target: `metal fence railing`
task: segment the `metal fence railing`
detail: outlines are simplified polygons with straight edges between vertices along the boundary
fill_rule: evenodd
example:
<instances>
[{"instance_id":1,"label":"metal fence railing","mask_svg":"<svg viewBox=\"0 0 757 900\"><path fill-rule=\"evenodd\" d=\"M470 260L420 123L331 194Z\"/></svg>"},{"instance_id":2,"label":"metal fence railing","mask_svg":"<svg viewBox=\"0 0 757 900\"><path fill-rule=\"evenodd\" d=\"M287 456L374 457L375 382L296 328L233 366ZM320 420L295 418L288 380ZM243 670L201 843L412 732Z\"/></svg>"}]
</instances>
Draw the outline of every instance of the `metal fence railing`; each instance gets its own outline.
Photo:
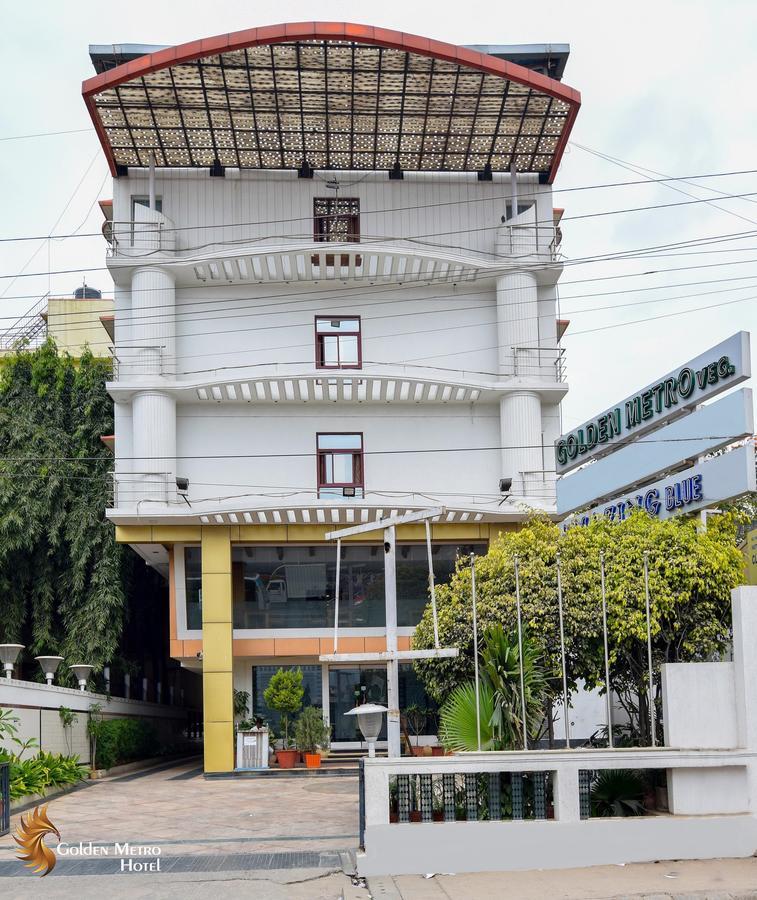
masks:
<instances>
[{"instance_id":1,"label":"metal fence railing","mask_svg":"<svg viewBox=\"0 0 757 900\"><path fill-rule=\"evenodd\" d=\"M9 762L0 762L0 836L8 833L10 829L10 796L9 773Z\"/></svg>"},{"instance_id":2,"label":"metal fence railing","mask_svg":"<svg viewBox=\"0 0 757 900\"><path fill-rule=\"evenodd\" d=\"M545 820L554 816L552 771L489 771L485 772L467 771L399 774L389 777L389 800L390 822L404 823L415 822L494 821Z\"/></svg>"}]
</instances>

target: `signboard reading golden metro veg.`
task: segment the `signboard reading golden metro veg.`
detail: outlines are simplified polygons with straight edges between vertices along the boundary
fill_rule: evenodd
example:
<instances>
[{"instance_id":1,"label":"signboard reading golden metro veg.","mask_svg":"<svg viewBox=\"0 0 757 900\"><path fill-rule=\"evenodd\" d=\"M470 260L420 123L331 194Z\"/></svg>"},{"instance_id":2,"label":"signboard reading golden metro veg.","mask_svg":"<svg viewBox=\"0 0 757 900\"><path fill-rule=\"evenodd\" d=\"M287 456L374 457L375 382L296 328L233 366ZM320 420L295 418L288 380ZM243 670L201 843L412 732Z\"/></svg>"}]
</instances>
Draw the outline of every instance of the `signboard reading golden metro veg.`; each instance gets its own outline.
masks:
<instances>
[{"instance_id":1,"label":"signboard reading golden metro veg.","mask_svg":"<svg viewBox=\"0 0 757 900\"><path fill-rule=\"evenodd\" d=\"M561 437L555 444L557 474L563 474L592 459L606 454L617 448L618 444L632 440L661 426L671 419L751 377L749 333L742 330L731 337Z\"/></svg>"}]
</instances>

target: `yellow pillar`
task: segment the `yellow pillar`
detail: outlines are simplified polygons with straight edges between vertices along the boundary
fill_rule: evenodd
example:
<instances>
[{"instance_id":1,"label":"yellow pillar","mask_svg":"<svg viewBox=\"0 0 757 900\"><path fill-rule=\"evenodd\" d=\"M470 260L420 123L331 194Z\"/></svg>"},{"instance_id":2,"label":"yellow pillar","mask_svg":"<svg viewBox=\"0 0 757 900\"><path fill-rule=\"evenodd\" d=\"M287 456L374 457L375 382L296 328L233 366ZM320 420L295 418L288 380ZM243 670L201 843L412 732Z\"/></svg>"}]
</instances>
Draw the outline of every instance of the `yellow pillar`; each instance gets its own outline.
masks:
<instances>
[{"instance_id":1,"label":"yellow pillar","mask_svg":"<svg viewBox=\"0 0 757 900\"><path fill-rule=\"evenodd\" d=\"M232 585L230 528L222 526L203 526L201 534L202 562L203 688L204 736L204 772L227 772L234 769L232 617Z\"/></svg>"}]
</instances>

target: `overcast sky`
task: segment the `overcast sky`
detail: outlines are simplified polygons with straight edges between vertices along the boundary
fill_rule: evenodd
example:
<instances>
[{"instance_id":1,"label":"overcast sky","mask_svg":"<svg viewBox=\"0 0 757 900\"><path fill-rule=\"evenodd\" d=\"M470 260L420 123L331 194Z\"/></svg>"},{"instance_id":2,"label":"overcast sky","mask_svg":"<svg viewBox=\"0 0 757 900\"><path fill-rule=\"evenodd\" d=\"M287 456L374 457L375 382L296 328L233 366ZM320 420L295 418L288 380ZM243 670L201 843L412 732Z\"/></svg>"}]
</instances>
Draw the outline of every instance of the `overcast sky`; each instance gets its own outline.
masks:
<instances>
[{"instance_id":1,"label":"overcast sky","mask_svg":"<svg viewBox=\"0 0 757 900\"><path fill-rule=\"evenodd\" d=\"M110 179L94 131L14 141L13 136L91 127L80 93L80 82L93 73L87 50L89 43L171 44L255 26L317 18L379 25L461 44L570 43L571 53L563 80L582 92L582 106L554 188L559 189L639 179L638 175L591 154L577 145L665 175L685 176L757 169L757 120L754 97L757 4L752 0L710 2L637 0L634 5L593 2L496 3L467 0L463 3L384 0L380 2L265 2L132 0L127 4L54 0L22 3L1 0L0 58L2 91L0 126L1 237L96 231L102 222L96 199L111 197ZM742 174L676 185L695 197L714 201L667 209L564 221L562 250L570 260L700 238L739 234L738 240L678 251L672 256L567 266L561 281L562 315L572 320L566 339L570 392L564 404L564 425L571 427L739 329L757 330L757 174ZM33 273L88 267L87 283L108 290L103 239L0 243L0 274ZM565 207L567 217L691 199L664 185L555 193L555 205ZM47 291L67 295L82 281L79 273L0 280L0 328ZM676 271L604 281L594 279L668 269ZM723 200L714 191L736 194L756 192L751 199ZM630 293L631 288L660 288Z\"/></svg>"}]
</instances>

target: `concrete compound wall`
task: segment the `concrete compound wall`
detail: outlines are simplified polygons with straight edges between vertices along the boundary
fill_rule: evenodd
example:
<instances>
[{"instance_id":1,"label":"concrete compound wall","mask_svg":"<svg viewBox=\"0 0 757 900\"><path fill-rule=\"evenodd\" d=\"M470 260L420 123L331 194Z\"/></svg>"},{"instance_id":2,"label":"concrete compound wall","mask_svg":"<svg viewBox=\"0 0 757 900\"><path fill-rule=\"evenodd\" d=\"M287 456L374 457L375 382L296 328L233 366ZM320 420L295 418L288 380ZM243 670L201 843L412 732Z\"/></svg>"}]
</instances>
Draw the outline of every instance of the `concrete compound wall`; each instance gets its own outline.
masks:
<instances>
[{"instance_id":1,"label":"concrete compound wall","mask_svg":"<svg viewBox=\"0 0 757 900\"><path fill-rule=\"evenodd\" d=\"M187 716L183 708L154 703L117 698L91 692L16 680L0 679L0 708L10 708L19 720L17 724L18 738L23 741L33 739L37 745L22 754L23 758L34 756L39 749L47 752L79 755L81 763L90 764L89 740L86 732L90 704L98 703L102 705L102 713L105 719L123 717L145 719L154 725L161 741L167 744L180 741ZM67 707L77 715L77 722L68 729L64 729L59 713L60 707ZM7 741L0 741L0 747L16 752L19 748Z\"/></svg>"},{"instance_id":2,"label":"concrete compound wall","mask_svg":"<svg viewBox=\"0 0 757 900\"><path fill-rule=\"evenodd\" d=\"M363 875L575 867L673 859L703 859L753 856L757 845L757 587L744 587L733 590L733 662L676 664L663 667L663 715L667 747L657 748L466 753L438 759L375 759L365 761L365 813L364 852L358 854L358 871ZM549 772L554 798L554 820L390 823L389 818L389 786L391 777L402 775L476 775L495 772ZM581 818L579 772L603 769L666 770L670 815L609 819Z\"/></svg>"}]
</instances>

